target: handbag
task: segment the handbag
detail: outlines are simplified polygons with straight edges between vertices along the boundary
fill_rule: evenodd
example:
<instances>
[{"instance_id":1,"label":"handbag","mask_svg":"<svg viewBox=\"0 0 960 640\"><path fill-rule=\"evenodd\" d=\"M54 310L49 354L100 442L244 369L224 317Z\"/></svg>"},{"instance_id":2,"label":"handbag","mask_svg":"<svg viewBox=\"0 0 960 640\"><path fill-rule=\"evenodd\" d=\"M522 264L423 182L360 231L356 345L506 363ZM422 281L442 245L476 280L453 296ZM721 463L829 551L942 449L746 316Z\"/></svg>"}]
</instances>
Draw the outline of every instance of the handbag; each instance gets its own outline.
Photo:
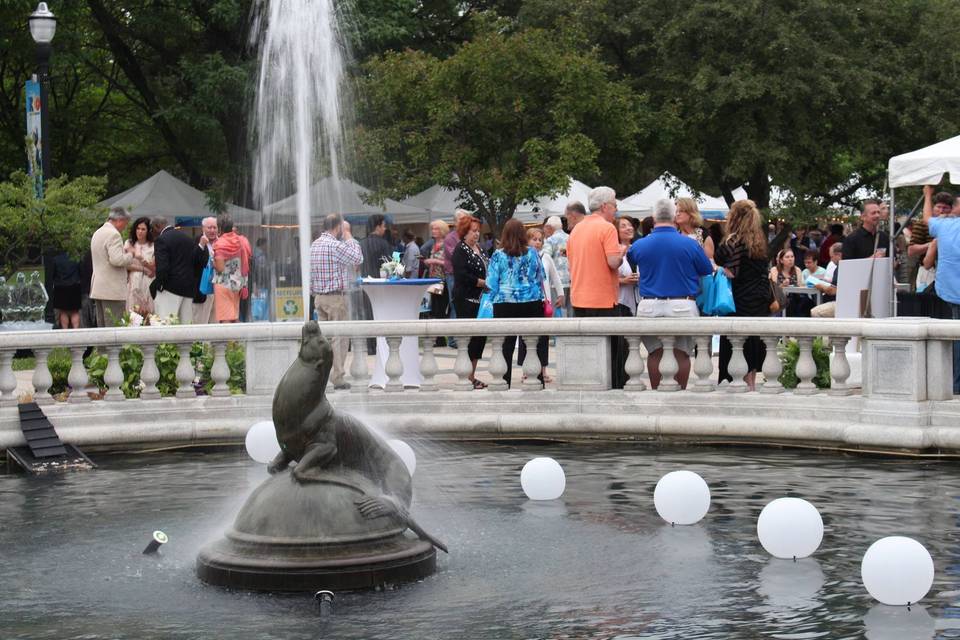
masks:
<instances>
[{"instance_id":1,"label":"handbag","mask_svg":"<svg viewBox=\"0 0 960 640\"><path fill-rule=\"evenodd\" d=\"M477 319L486 319L493 318L493 311L492 294L489 292L484 292L481 296L477 315Z\"/></svg>"},{"instance_id":2,"label":"handbag","mask_svg":"<svg viewBox=\"0 0 960 640\"><path fill-rule=\"evenodd\" d=\"M704 306L704 315L721 316L733 314L736 310L732 291L732 285L722 269L718 269L712 276L706 276L713 281L710 283Z\"/></svg>"},{"instance_id":3,"label":"handbag","mask_svg":"<svg viewBox=\"0 0 960 640\"><path fill-rule=\"evenodd\" d=\"M770 292L770 300L769 309L771 313L777 313L786 308L787 304L787 298L785 293L780 285L772 280L768 279Z\"/></svg>"},{"instance_id":4,"label":"handbag","mask_svg":"<svg viewBox=\"0 0 960 640\"><path fill-rule=\"evenodd\" d=\"M199 287L200 294L209 295L214 292L213 285L213 281L214 269L212 264L209 260L201 275Z\"/></svg>"}]
</instances>

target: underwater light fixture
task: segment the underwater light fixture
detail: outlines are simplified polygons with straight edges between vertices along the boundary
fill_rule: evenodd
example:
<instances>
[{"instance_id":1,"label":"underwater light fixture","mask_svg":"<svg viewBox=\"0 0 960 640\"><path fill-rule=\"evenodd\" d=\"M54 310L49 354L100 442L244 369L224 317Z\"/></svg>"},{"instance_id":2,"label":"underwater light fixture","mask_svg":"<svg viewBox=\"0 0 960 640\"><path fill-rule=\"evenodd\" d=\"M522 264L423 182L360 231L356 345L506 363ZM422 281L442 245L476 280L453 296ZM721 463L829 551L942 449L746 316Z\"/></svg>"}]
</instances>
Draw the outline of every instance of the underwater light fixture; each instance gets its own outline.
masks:
<instances>
[{"instance_id":1,"label":"underwater light fixture","mask_svg":"<svg viewBox=\"0 0 960 640\"><path fill-rule=\"evenodd\" d=\"M158 551L161 545L168 543L168 537L164 532L157 530L152 533L152 538L146 548L144 549L143 554L146 555L152 554Z\"/></svg>"},{"instance_id":2,"label":"underwater light fixture","mask_svg":"<svg viewBox=\"0 0 960 640\"><path fill-rule=\"evenodd\" d=\"M332 591L326 590L322 590L315 593L314 598L316 600L319 611L321 615L328 615L332 610L332 606L335 595Z\"/></svg>"}]
</instances>

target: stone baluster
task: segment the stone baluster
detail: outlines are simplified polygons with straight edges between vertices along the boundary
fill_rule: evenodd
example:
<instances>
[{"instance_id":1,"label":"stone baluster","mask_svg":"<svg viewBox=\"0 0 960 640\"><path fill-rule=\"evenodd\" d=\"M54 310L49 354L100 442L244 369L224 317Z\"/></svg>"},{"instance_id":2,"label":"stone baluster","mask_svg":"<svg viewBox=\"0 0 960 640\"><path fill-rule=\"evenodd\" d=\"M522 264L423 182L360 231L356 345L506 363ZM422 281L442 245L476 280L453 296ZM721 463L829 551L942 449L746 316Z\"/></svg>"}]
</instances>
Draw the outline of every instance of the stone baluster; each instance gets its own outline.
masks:
<instances>
[{"instance_id":1,"label":"stone baluster","mask_svg":"<svg viewBox=\"0 0 960 640\"><path fill-rule=\"evenodd\" d=\"M829 394L841 396L851 394L852 390L846 382L851 372L849 363L846 356L846 346L849 340L847 337L831 337L831 345L833 349L833 357L831 363L830 370L832 382Z\"/></svg>"},{"instance_id":2,"label":"stone baluster","mask_svg":"<svg viewBox=\"0 0 960 640\"><path fill-rule=\"evenodd\" d=\"M766 348L766 355L763 363L762 370L765 380L760 390L762 393L777 394L782 393L784 389L779 380L782 370L782 365L779 356L778 349L779 338L767 336L762 338Z\"/></svg>"},{"instance_id":3,"label":"stone baluster","mask_svg":"<svg viewBox=\"0 0 960 640\"><path fill-rule=\"evenodd\" d=\"M810 395L817 392L816 386L813 382L813 378L816 376L817 372L816 364L812 354L813 337L802 337L798 338L799 352L799 357L796 366L796 373L799 380L795 393L799 395Z\"/></svg>"},{"instance_id":4,"label":"stone baluster","mask_svg":"<svg viewBox=\"0 0 960 640\"><path fill-rule=\"evenodd\" d=\"M89 383L89 377L83 361L84 347L70 347L72 361L67 380L71 390L68 402L73 404L90 402L90 397L87 392L87 387Z\"/></svg>"},{"instance_id":5,"label":"stone baluster","mask_svg":"<svg viewBox=\"0 0 960 640\"><path fill-rule=\"evenodd\" d=\"M695 361L692 369L698 378L692 388L693 391L702 392L709 392L714 390L714 384L712 380L713 372L713 365L710 351L712 336L697 336L695 340L697 347L697 352Z\"/></svg>"},{"instance_id":6,"label":"stone baluster","mask_svg":"<svg viewBox=\"0 0 960 640\"><path fill-rule=\"evenodd\" d=\"M39 348L35 347L33 350L35 355L35 366L32 380L32 384L34 388L34 401L39 405L44 405L52 403L53 399L48 390L53 385L53 380L48 365L48 358L51 348Z\"/></svg>"},{"instance_id":7,"label":"stone baluster","mask_svg":"<svg viewBox=\"0 0 960 640\"><path fill-rule=\"evenodd\" d=\"M488 386L489 390L500 391L507 390L508 386L504 378L508 367L502 351L504 342L504 336L495 336L491 338L491 355L488 370L492 377L492 381Z\"/></svg>"},{"instance_id":8,"label":"stone baluster","mask_svg":"<svg viewBox=\"0 0 960 640\"><path fill-rule=\"evenodd\" d=\"M435 391L439 388L434 378L438 371L436 359L433 351L435 338L430 336L419 338L422 353L420 361L420 372L423 378L420 387L420 392Z\"/></svg>"},{"instance_id":9,"label":"stone baluster","mask_svg":"<svg viewBox=\"0 0 960 640\"><path fill-rule=\"evenodd\" d=\"M227 343L221 342L213 343L214 358L211 370L211 376L213 383L211 395L217 397L225 397L230 396L230 390L227 383L230 377L230 370L226 360Z\"/></svg>"},{"instance_id":10,"label":"stone baluster","mask_svg":"<svg viewBox=\"0 0 960 640\"><path fill-rule=\"evenodd\" d=\"M160 392L157 386L160 377L160 373L156 363L156 357L157 345L153 344L142 344L143 364L140 375L140 380L144 386L140 394L141 400L151 400L160 398Z\"/></svg>"},{"instance_id":11,"label":"stone baluster","mask_svg":"<svg viewBox=\"0 0 960 640\"><path fill-rule=\"evenodd\" d=\"M403 372L403 364L399 354L399 350L402 339L401 337L385 337L386 341L388 345L389 353L385 366L385 370L388 380L385 386L385 391L390 392L399 392L403 390L403 385L401 379Z\"/></svg>"},{"instance_id":12,"label":"stone baluster","mask_svg":"<svg viewBox=\"0 0 960 640\"><path fill-rule=\"evenodd\" d=\"M125 399L121 386L124 381L124 374L120 365L119 356L121 348L118 344L105 347L107 355L107 366L103 376L104 384L107 389L104 399L108 401L120 401Z\"/></svg>"},{"instance_id":13,"label":"stone baluster","mask_svg":"<svg viewBox=\"0 0 960 640\"><path fill-rule=\"evenodd\" d=\"M644 361L640 354L640 350L641 338L637 336L627 336L625 338L628 345L628 354L625 364L625 371L629 378L625 384L624 391L644 391L646 387L641 378L644 370Z\"/></svg>"},{"instance_id":14,"label":"stone baluster","mask_svg":"<svg viewBox=\"0 0 960 640\"><path fill-rule=\"evenodd\" d=\"M12 367L12 363L15 351L13 350L0 351L0 406L11 406L17 404L18 400L16 396L17 380Z\"/></svg>"},{"instance_id":15,"label":"stone baluster","mask_svg":"<svg viewBox=\"0 0 960 640\"><path fill-rule=\"evenodd\" d=\"M674 379L679 371L679 364L674 353L674 347L676 340L676 336L661 336L662 346L662 354L659 369L661 376L661 380L657 390L663 392L679 391L680 387L679 383Z\"/></svg>"},{"instance_id":16,"label":"stone baluster","mask_svg":"<svg viewBox=\"0 0 960 640\"><path fill-rule=\"evenodd\" d=\"M454 371L458 377L458 381L455 384L455 389L461 391L470 391L474 389L473 383L469 378L472 371L472 364L469 358L468 351L469 336L458 336L457 341L457 356L454 365Z\"/></svg>"},{"instance_id":17,"label":"stone baluster","mask_svg":"<svg viewBox=\"0 0 960 640\"><path fill-rule=\"evenodd\" d=\"M351 340L351 348L352 354L350 370L351 382L351 393L369 393L369 374L367 362L367 337L353 337Z\"/></svg>"},{"instance_id":18,"label":"stone baluster","mask_svg":"<svg viewBox=\"0 0 960 640\"><path fill-rule=\"evenodd\" d=\"M749 370L743 351L745 340L744 336L727 336L732 346L732 353L730 361L728 365L728 372L732 378L732 382L728 386L728 391L732 393L741 393L746 392L750 389L744 379Z\"/></svg>"},{"instance_id":19,"label":"stone baluster","mask_svg":"<svg viewBox=\"0 0 960 640\"><path fill-rule=\"evenodd\" d=\"M195 372L190 359L190 353L192 349L192 343L177 344L179 355L179 361L175 372L178 383L178 387L175 396L179 399L196 397L196 392L193 386Z\"/></svg>"},{"instance_id":20,"label":"stone baluster","mask_svg":"<svg viewBox=\"0 0 960 640\"><path fill-rule=\"evenodd\" d=\"M536 348L538 336L525 336L523 339L527 347L526 356L522 368L524 378L521 385L522 389L528 391L538 391L542 389L543 385L539 379L542 369L542 365Z\"/></svg>"}]
</instances>

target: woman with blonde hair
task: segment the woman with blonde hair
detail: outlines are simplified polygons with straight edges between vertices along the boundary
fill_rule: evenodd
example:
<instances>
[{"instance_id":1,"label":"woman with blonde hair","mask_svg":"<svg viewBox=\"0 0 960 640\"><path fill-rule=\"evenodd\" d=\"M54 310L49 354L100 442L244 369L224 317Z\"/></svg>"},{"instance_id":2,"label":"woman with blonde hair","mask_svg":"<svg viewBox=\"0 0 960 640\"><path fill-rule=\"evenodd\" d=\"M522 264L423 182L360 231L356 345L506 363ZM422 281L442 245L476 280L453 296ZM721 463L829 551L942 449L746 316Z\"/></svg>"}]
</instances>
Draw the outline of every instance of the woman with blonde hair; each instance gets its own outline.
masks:
<instances>
[{"instance_id":1,"label":"woman with blonde hair","mask_svg":"<svg viewBox=\"0 0 960 640\"><path fill-rule=\"evenodd\" d=\"M431 288L429 317L435 319L443 319L448 318L449 292L444 284L445 275L444 268L444 250L443 241L450 229L446 222L439 220L433 220L430 225L431 239L424 243L421 249L421 256L427 256L421 260L422 277L435 278L441 281L439 285ZM438 337L435 342L435 346L446 346L446 338Z\"/></svg>"},{"instance_id":2,"label":"woman with blonde hair","mask_svg":"<svg viewBox=\"0 0 960 640\"><path fill-rule=\"evenodd\" d=\"M698 242L709 260L714 261L715 247L713 239L704 232L704 222L695 199L686 197L676 198L676 224L681 234L691 238Z\"/></svg>"},{"instance_id":3,"label":"woman with blonde hair","mask_svg":"<svg viewBox=\"0 0 960 640\"><path fill-rule=\"evenodd\" d=\"M731 207L727 215L727 234L716 250L716 264L724 269L727 277L731 279L733 296L736 309L733 315L740 317L768 317L772 295L767 266L767 239L763 229L760 212L752 200L737 200ZM751 391L755 390L756 371L761 370L766 353L765 345L759 337L751 336L745 342L743 350L748 367L748 372L744 379ZM719 380L734 381L727 370L732 354L732 345L725 336L721 336L719 362Z\"/></svg>"}]
</instances>

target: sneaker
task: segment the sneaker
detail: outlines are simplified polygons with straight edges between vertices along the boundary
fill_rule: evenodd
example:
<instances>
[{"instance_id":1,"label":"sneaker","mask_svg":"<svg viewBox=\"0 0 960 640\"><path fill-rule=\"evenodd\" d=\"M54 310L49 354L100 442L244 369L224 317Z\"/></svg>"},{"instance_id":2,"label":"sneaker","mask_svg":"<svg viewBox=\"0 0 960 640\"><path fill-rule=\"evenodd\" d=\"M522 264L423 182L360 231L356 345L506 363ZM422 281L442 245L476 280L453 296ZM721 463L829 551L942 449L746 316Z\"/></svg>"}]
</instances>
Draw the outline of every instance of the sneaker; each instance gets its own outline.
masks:
<instances>
[{"instance_id":1,"label":"sneaker","mask_svg":"<svg viewBox=\"0 0 960 640\"><path fill-rule=\"evenodd\" d=\"M337 390L348 390L352 387L349 383L345 382L342 382L338 384L334 384L334 389Z\"/></svg>"}]
</instances>

